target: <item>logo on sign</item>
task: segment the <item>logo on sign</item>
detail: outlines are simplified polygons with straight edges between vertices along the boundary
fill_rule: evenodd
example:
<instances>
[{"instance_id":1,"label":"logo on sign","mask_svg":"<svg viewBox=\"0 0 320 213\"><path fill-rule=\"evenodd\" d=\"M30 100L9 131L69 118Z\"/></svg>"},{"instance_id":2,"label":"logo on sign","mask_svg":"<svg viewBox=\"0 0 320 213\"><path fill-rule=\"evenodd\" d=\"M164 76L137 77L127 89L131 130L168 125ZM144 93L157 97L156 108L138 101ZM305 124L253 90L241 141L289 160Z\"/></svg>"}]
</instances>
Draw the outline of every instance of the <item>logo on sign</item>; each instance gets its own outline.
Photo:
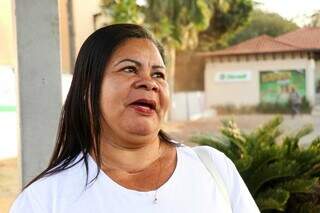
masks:
<instances>
[{"instance_id":1,"label":"logo on sign","mask_svg":"<svg viewBox=\"0 0 320 213\"><path fill-rule=\"evenodd\" d=\"M236 82L247 81L251 80L251 73L249 72L241 72L237 71L239 72L217 72L215 77L215 81L222 82Z\"/></svg>"}]
</instances>

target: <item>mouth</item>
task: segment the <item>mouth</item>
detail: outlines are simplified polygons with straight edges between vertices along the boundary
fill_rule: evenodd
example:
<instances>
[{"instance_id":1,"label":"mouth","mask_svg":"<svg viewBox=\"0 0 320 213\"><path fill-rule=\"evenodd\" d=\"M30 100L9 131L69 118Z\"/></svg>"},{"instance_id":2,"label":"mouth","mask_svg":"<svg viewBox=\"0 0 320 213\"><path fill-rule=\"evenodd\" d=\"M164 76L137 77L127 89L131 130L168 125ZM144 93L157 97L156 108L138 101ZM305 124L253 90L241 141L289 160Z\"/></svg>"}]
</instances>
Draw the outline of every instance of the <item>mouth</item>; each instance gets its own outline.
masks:
<instances>
[{"instance_id":1,"label":"mouth","mask_svg":"<svg viewBox=\"0 0 320 213\"><path fill-rule=\"evenodd\" d=\"M131 105L136 106L140 106L148 108L154 110L156 109L156 102L154 100L146 99L139 99L135 101L130 104Z\"/></svg>"},{"instance_id":2,"label":"mouth","mask_svg":"<svg viewBox=\"0 0 320 213\"><path fill-rule=\"evenodd\" d=\"M146 115L150 115L154 113L156 110L157 106L155 101L154 100L146 99L138 99L131 103L129 106L133 107L138 113Z\"/></svg>"}]
</instances>

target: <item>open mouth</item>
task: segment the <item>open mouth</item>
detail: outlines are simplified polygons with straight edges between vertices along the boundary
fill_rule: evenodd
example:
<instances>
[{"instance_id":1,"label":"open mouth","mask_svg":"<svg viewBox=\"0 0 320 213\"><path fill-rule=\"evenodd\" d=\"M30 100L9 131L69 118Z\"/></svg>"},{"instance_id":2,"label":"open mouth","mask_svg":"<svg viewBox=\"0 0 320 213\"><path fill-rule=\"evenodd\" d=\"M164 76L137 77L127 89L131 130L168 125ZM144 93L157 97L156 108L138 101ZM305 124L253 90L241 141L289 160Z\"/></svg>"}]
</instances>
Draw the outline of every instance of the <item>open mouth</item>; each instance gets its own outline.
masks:
<instances>
[{"instance_id":1,"label":"open mouth","mask_svg":"<svg viewBox=\"0 0 320 213\"><path fill-rule=\"evenodd\" d=\"M157 109L156 108L157 105L155 101L146 99L139 99L135 101L130 104L132 106L138 107L142 109L149 110L149 111L152 110L152 111Z\"/></svg>"}]
</instances>

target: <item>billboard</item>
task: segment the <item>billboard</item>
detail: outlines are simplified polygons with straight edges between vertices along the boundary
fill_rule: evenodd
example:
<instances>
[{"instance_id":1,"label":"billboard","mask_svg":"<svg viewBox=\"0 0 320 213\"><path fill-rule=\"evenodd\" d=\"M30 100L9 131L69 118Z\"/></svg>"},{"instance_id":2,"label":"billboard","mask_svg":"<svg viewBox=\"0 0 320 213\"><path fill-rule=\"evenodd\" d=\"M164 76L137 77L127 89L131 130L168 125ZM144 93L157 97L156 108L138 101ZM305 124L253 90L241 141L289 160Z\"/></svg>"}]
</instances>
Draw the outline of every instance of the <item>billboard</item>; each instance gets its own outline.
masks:
<instances>
[{"instance_id":1,"label":"billboard","mask_svg":"<svg viewBox=\"0 0 320 213\"><path fill-rule=\"evenodd\" d=\"M290 70L268 71L260 71L260 103L271 103L284 104L288 103L290 92L293 88L297 91L300 97L306 96L306 87L305 72L304 68L299 70Z\"/></svg>"}]
</instances>

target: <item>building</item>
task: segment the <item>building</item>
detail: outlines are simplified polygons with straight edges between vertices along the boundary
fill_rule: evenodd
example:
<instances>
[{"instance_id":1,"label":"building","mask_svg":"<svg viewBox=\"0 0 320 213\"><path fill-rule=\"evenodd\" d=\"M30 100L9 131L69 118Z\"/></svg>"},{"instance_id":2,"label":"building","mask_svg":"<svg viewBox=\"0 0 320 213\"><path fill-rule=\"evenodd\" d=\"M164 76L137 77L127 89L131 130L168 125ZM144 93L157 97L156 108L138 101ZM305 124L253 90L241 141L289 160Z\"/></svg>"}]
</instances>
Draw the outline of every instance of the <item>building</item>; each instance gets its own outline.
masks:
<instances>
[{"instance_id":1,"label":"building","mask_svg":"<svg viewBox=\"0 0 320 213\"><path fill-rule=\"evenodd\" d=\"M100 0L87 1L73 0L58 0L59 10L60 39L61 55L61 68L63 73L72 73L73 65L75 61L75 58L83 42L95 29L104 24L104 20L101 12L100 3L99 5ZM14 70L15 64L15 53L13 21L13 2L10 0L2 0L0 3L0 36L1 40L0 45L0 71L2 66L9 67Z\"/></svg>"},{"instance_id":2,"label":"building","mask_svg":"<svg viewBox=\"0 0 320 213\"><path fill-rule=\"evenodd\" d=\"M207 108L219 105L251 106L261 103L273 103L280 104L288 102L289 93L293 90L297 91L301 97L305 96L312 105L320 105L320 28L302 28L275 38L265 35L260 36L222 50L202 54L206 59L204 83Z\"/></svg>"}]
</instances>

